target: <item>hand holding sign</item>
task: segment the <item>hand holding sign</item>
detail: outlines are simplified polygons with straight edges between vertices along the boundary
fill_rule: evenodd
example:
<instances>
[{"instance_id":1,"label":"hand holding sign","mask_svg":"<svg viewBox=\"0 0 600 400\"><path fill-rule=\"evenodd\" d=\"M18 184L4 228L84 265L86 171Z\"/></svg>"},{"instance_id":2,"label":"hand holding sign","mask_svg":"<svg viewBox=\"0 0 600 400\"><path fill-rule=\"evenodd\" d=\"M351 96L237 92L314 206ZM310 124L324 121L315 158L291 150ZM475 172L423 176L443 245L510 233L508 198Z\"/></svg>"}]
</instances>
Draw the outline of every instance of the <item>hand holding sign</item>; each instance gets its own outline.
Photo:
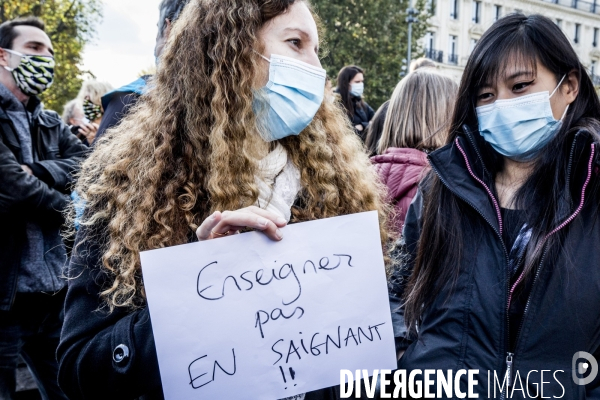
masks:
<instances>
[{"instance_id":1,"label":"hand holding sign","mask_svg":"<svg viewBox=\"0 0 600 400\"><path fill-rule=\"evenodd\" d=\"M376 211L291 225L284 228L285 240L274 242L261 233L252 232L225 238L140 253L165 397L169 399L221 399L240 398L272 400L339 384L340 369L395 369L396 359Z\"/></svg>"},{"instance_id":2,"label":"hand holding sign","mask_svg":"<svg viewBox=\"0 0 600 400\"><path fill-rule=\"evenodd\" d=\"M279 228L283 227L288 223L285 219L271 212L259 208L255 206L251 206L235 211L227 211L221 212L217 211L204 220L196 232L197 236L200 241L212 239L226 236L232 233L236 233L243 228L251 228L262 232L272 239L277 241L282 239L282 234Z\"/></svg>"}]
</instances>

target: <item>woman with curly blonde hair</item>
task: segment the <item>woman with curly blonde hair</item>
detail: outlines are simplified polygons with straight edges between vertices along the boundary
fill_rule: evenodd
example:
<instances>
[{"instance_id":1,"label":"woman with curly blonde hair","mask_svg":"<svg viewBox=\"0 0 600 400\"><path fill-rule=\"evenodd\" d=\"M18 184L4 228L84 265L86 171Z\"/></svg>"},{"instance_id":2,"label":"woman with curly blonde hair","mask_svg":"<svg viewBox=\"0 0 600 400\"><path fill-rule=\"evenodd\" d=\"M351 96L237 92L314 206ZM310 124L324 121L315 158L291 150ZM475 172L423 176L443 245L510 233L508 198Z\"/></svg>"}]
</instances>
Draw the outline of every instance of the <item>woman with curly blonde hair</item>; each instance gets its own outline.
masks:
<instances>
[{"instance_id":1,"label":"woman with curly blonde hair","mask_svg":"<svg viewBox=\"0 0 600 400\"><path fill-rule=\"evenodd\" d=\"M58 354L60 365L59 382L71 399L105 399L162 398L158 364L140 268L140 251L221 237L247 228L261 231L274 240L282 240L281 228L286 224L379 209L383 244L390 241L380 187L358 140L342 111L330 101L324 101L325 74L318 57L318 28L307 0L192 0L173 28L150 92L143 96L131 115L99 141L96 149L84 165L76 188L86 203L70 268L69 288L65 308L65 322ZM306 394L306 400L334 397L334 388Z\"/></svg>"}]
</instances>

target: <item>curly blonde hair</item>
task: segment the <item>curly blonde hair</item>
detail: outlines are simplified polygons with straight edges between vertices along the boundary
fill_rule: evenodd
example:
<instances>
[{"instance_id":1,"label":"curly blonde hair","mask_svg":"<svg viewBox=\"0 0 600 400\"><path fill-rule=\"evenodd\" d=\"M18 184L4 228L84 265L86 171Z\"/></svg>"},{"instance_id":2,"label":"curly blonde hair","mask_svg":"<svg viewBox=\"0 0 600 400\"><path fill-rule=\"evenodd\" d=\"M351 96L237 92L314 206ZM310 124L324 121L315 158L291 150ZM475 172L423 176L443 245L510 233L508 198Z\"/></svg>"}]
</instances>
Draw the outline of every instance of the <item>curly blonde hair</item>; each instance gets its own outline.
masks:
<instances>
[{"instance_id":1,"label":"curly blonde hair","mask_svg":"<svg viewBox=\"0 0 600 400\"><path fill-rule=\"evenodd\" d=\"M102 248L102 268L109 278L100 295L111 311L116 307L136 308L146 303L141 273L139 252L188 242L188 238L202 221L215 210L234 210L254 204L259 195L255 179L258 160L269 151L269 145L261 138L252 106L252 85L260 74L259 57L252 49L262 49L256 33L267 21L285 12L296 0L191 0L175 25L150 90L121 124L108 132L82 167L76 190L86 202L86 210L81 222L88 238L95 235ZM389 242L386 207L382 201L381 188L364 151L341 109L325 100L311 124L299 135L285 138L280 141L301 173L302 190L292 212L292 223L370 210L379 210L383 244Z\"/></svg>"}]
</instances>

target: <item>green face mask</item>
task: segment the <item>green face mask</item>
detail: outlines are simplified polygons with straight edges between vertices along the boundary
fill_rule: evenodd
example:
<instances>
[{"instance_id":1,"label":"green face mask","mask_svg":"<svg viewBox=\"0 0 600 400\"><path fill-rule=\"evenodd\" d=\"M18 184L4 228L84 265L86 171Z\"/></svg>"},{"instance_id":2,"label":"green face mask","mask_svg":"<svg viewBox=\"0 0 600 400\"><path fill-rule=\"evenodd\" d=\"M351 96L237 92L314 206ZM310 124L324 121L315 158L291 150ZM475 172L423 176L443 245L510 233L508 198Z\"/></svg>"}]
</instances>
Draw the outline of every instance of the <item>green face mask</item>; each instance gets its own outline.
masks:
<instances>
[{"instance_id":1,"label":"green face mask","mask_svg":"<svg viewBox=\"0 0 600 400\"><path fill-rule=\"evenodd\" d=\"M94 121L99 118L102 117L103 113L102 109L100 105L97 105L87 98L86 97L83 101L83 109L85 117L89 119L90 121Z\"/></svg>"},{"instance_id":2,"label":"green face mask","mask_svg":"<svg viewBox=\"0 0 600 400\"><path fill-rule=\"evenodd\" d=\"M53 56L25 55L9 49L2 49L11 54L21 57L19 65L14 68L4 66L5 69L11 72L18 86L25 95L32 96L39 95L53 84L55 61Z\"/></svg>"}]
</instances>

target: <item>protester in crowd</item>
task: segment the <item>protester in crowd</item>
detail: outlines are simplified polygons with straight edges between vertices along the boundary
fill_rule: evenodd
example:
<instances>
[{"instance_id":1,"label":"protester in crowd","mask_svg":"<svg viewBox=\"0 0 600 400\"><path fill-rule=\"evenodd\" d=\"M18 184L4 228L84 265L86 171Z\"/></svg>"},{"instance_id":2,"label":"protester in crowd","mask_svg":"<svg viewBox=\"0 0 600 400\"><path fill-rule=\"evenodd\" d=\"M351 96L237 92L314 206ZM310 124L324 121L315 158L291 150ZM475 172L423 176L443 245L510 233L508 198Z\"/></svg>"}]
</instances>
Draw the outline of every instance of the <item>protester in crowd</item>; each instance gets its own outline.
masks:
<instances>
[{"instance_id":1,"label":"protester in crowd","mask_svg":"<svg viewBox=\"0 0 600 400\"><path fill-rule=\"evenodd\" d=\"M426 154L444 145L447 139L447 134L457 92L458 86L453 80L429 68L421 68L409 74L398 83L393 93L380 139L377 144L377 155L372 160L380 178L388 187L389 200L394 206L395 210L394 223L400 232L408 207L416 193L418 184L428 166Z\"/></svg>"},{"instance_id":2,"label":"protester in crowd","mask_svg":"<svg viewBox=\"0 0 600 400\"><path fill-rule=\"evenodd\" d=\"M391 293L399 354L404 351L398 368L413 370L476 369L509 376L502 398L525 398L524 387L532 394L543 384L543 397L600 398L600 379L581 386L571 377L575 367L574 355L581 351L600 357L600 223L598 209L600 202L599 153L600 103L590 79L566 37L553 21L539 15L510 14L496 22L480 39L466 65L451 126L449 144L428 156L433 171L426 177L407 214L404 230L404 266L393 276ZM474 390L487 399L487 382L481 378ZM542 368L554 371L554 379L539 375Z\"/></svg>"},{"instance_id":3,"label":"protester in crowd","mask_svg":"<svg viewBox=\"0 0 600 400\"><path fill-rule=\"evenodd\" d=\"M436 68L436 66L435 62L430 59L423 57L422 57L411 61L409 71L409 73L414 71L420 68Z\"/></svg>"},{"instance_id":4,"label":"protester in crowd","mask_svg":"<svg viewBox=\"0 0 600 400\"><path fill-rule=\"evenodd\" d=\"M15 393L17 364L20 354L31 370L43 399L66 399L57 385L57 364L55 355L62 323L61 313L64 299L66 282L61 278L66 255L59 231L63 220L61 214L69 202L69 187L86 148L70 131L55 112L44 110L38 96L52 84L55 64L51 41L44 31L44 23L36 17L6 21L0 25L0 218L3 228L0 235L0 399L12 399Z\"/></svg>"},{"instance_id":5,"label":"protester in crowd","mask_svg":"<svg viewBox=\"0 0 600 400\"><path fill-rule=\"evenodd\" d=\"M290 223L379 209L383 244L389 241L385 205L374 172L358 138L349 128L342 110L324 97L325 75L318 57L319 41L316 24L307 3L302 0L239 0L235 2L192 0L172 30L151 89L142 97L133 112L111 131L111 140L101 141L84 165L76 190L87 203L71 262L63 332L58 352L60 363L59 382L71 399L131 399L141 396L162 398L156 348L141 278L139 251L201 240L216 239L246 229L261 231L273 241L286 240L279 229ZM305 400L338 398L339 386L304 395Z\"/></svg>"},{"instance_id":6,"label":"protester in crowd","mask_svg":"<svg viewBox=\"0 0 600 400\"><path fill-rule=\"evenodd\" d=\"M113 87L107 82L103 82L91 79L84 82L78 94L77 98L81 101L85 117L91 122L97 125L100 125L104 112L101 102L101 98L107 93L113 90Z\"/></svg>"},{"instance_id":7,"label":"protester in crowd","mask_svg":"<svg viewBox=\"0 0 600 400\"><path fill-rule=\"evenodd\" d=\"M145 75L122 87L108 93L102 97L102 105L105 111L103 121L98 129L97 140L105 134L108 129L116 125L128 114L130 110L137 102L139 98L145 91L150 75ZM171 31L173 23L177 20L182 10L189 0L162 0L159 6L159 12L158 31L154 53L157 66L161 57L163 50Z\"/></svg>"},{"instance_id":8,"label":"protester in crowd","mask_svg":"<svg viewBox=\"0 0 600 400\"><path fill-rule=\"evenodd\" d=\"M390 100L385 101L375 113L373 118L367 130L367 134L365 138L365 146L370 157L377 155L377 145L383 131L383 128L390 102Z\"/></svg>"},{"instance_id":9,"label":"protester in crowd","mask_svg":"<svg viewBox=\"0 0 600 400\"><path fill-rule=\"evenodd\" d=\"M338 74L336 93L338 93L349 118L357 133L364 141L367 131L368 126L374 115L374 111L362 98L364 87L364 70L356 66L352 65L343 67Z\"/></svg>"},{"instance_id":10,"label":"protester in crowd","mask_svg":"<svg viewBox=\"0 0 600 400\"><path fill-rule=\"evenodd\" d=\"M72 133L76 135L85 145L89 146L93 141L98 129L98 125L90 121L84 116L83 105L80 99L73 99L64 106L62 117L64 123L68 125Z\"/></svg>"}]
</instances>

